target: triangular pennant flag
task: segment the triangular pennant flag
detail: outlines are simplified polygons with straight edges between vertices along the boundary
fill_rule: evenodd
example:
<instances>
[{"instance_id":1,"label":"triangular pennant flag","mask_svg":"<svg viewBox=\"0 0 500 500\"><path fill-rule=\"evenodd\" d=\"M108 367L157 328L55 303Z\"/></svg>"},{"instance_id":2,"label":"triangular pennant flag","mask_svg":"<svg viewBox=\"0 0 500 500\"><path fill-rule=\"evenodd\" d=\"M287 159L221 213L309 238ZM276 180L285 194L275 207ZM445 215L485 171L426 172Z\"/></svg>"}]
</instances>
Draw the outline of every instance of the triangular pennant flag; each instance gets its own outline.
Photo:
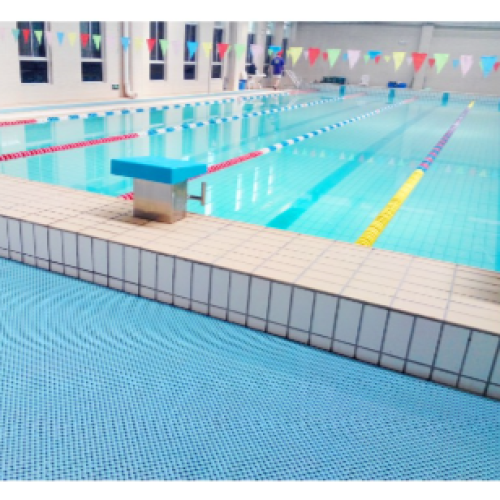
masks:
<instances>
[{"instance_id":1,"label":"triangular pennant flag","mask_svg":"<svg viewBox=\"0 0 500 500\"><path fill-rule=\"evenodd\" d=\"M149 52L151 53L151 52L154 47L156 43L156 39L151 38L146 40Z\"/></svg>"},{"instance_id":2,"label":"triangular pennant flag","mask_svg":"<svg viewBox=\"0 0 500 500\"><path fill-rule=\"evenodd\" d=\"M328 54L327 52L323 52L322 55L323 60L326 61L328 60Z\"/></svg>"},{"instance_id":3,"label":"triangular pennant flag","mask_svg":"<svg viewBox=\"0 0 500 500\"><path fill-rule=\"evenodd\" d=\"M81 39L81 44L83 48L85 48L89 42L90 34L82 34L80 35Z\"/></svg>"},{"instance_id":4,"label":"triangular pennant flag","mask_svg":"<svg viewBox=\"0 0 500 500\"><path fill-rule=\"evenodd\" d=\"M262 55L263 53L263 47L260 45L255 44L251 44L250 46L250 50L253 58L255 59Z\"/></svg>"},{"instance_id":5,"label":"triangular pennant flag","mask_svg":"<svg viewBox=\"0 0 500 500\"><path fill-rule=\"evenodd\" d=\"M310 48L308 49L309 59L310 65L313 66L319 56L321 52L322 51L318 48Z\"/></svg>"},{"instance_id":6,"label":"triangular pennant flag","mask_svg":"<svg viewBox=\"0 0 500 500\"><path fill-rule=\"evenodd\" d=\"M57 32L57 36L59 44L59 45L63 45L62 44L64 40L64 32Z\"/></svg>"},{"instance_id":7,"label":"triangular pennant flag","mask_svg":"<svg viewBox=\"0 0 500 500\"><path fill-rule=\"evenodd\" d=\"M130 43L130 37L122 37L121 40L122 46L124 50L128 50Z\"/></svg>"},{"instance_id":8,"label":"triangular pennant flag","mask_svg":"<svg viewBox=\"0 0 500 500\"><path fill-rule=\"evenodd\" d=\"M497 71L498 71L498 70L500 67L500 62L496 62L494 65L494 70Z\"/></svg>"},{"instance_id":9,"label":"triangular pennant flag","mask_svg":"<svg viewBox=\"0 0 500 500\"><path fill-rule=\"evenodd\" d=\"M449 58L449 54L439 53L434 54L434 56L436 63L436 69L438 74L439 74L447 62Z\"/></svg>"},{"instance_id":10,"label":"triangular pennant flag","mask_svg":"<svg viewBox=\"0 0 500 500\"><path fill-rule=\"evenodd\" d=\"M375 63L378 64L380 62L381 58L381 56L379 55L375 57Z\"/></svg>"},{"instance_id":11,"label":"triangular pennant flag","mask_svg":"<svg viewBox=\"0 0 500 500\"><path fill-rule=\"evenodd\" d=\"M43 32L42 30L35 30L34 33L38 43L40 45L42 44L42 40Z\"/></svg>"},{"instance_id":12,"label":"triangular pennant flag","mask_svg":"<svg viewBox=\"0 0 500 500\"><path fill-rule=\"evenodd\" d=\"M242 57L245 52L246 48L246 45L244 44L234 44L234 48L235 54L236 59L238 60Z\"/></svg>"},{"instance_id":13,"label":"triangular pennant flag","mask_svg":"<svg viewBox=\"0 0 500 500\"><path fill-rule=\"evenodd\" d=\"M335 64L340 54L341 50L339 49L327 49L329 63L331 68Z\"/></svg>"},{"instance_id":14,"label":"triangular pennant flag","mask_svg":"<svg viewBox=\"0 0 500 500\"><path fill-rule=\"evenodd\" d=\"M202 47L205 54L207 58L210 56L210 52L212 49L212 42L202 42Z\"/></svg>"},{"instance_id":15,"label":"triangular pennant flag","mask_svg":"<svg viewBox=\"0 0 500 500\"><path fill-rule=\"evenodd\" d=\"M101 41L101 35L97 34L94 34L92 38L95 46L97 50L99 50Z\"/></svg>"},{"instance_id":16,"label":"triangular pennant flag","mask_svg":"<svg viewBox=\"0 0 500 500\"><path fill-rule=\"evenodd\" d=\"M455 69L459 67L460 63L461 62L457 59L454 59L452 65L453 63L453 68Z\"/></svg>"},{"instance_id":17,"label":"triangular pennant flag","mask_svg":"<svg viewBox=\"0 0 500 500\"><path fill-rule=\"evenodd\" d=\"M73 32L69 33L68 34L68 38L70 45L70 46L74 46L75 42L76 42L77 34Z\"/></svg>"},{"instance_id":18,"label":"triangular pennant flag","mask_svg":"<svg viewBox=\"0 0 500 500\"><path fill-rule=\"evenodd\" d=\"M427 56L427 54L425 53L419 53L414 52L412 54L413 63L414 67L416 73L417 72L421 69L421 67Z\"/></svg>"},{"instance_id":19,"label":"triangular pennant flag","mask_svg":"<svg viewBox=\"0 0 500 500\"><path fill-rule=\"evenodd\" d=\"M269 47L268 52L269 57L273 58L271 57L273 57L273 52Z\"/></svg>"},{"instance_id":20,"label":"triangular pennant flag","mask_svg":"<svg viewBox=\"0 0 500 500\"><path fill-rule=\"evenodd\" d=\"M223 59L229 47L229 44L225 43L221 43L223 44L217 44L217 50L221 59Z\"/></svg>"},{"instance_id":21,"label":"triangular pennant flag","mask_svg":"<svg viewBox=\"0 0 500 500\"><path fill-rule=\"evenodd\" d=\"M281 47L279 46L270 46L269 49L270 52L271 50L271 55L280 51L281 49Z\"/></svg>"},{"instance_id":22,"label":"triangular pennant flag","mask_svg":"<svg viewBox=\"0 0 500 500\"><path fill-rule=\"evenodd\" d=\"M19 37L20 31L19 29L12 29L12 33L16 41L17 41Z\"/></svg>"},{"instance_id":23,"label":"triangular pennant flag","mask_svg":"<svg viewBox=\"0 0 500 500\"><path fill-rule=\"evenodd\" d=\"M370 59L370 56L368 54L364 54L363 57L366 64Z\"/></svg>"},{"instance_id":24,"label":"triangular pennant flag","mask_svg":"<svg viewBox=\"0 0 500 500\"><path fill-rule=\"evenodd\" d=\"M290 47L289 51L288 51L290 56L292 60L292 65L294 66L297 62L302 52L303 48L301 47Z\"/></svg>"},{"instance_id":25,"label":"triangular pennant flag","mask_svg":"<svg viewBox=\"0 0 500 500\"><path fill-rule=\"evenodd\" d=\"M390 61L391 57L390 55L385 55L387 56L384 56L385 61L388 62Z\"/></svg>"},{"instance_id":26,"label":"triangular pennant flag","mask_svg":"<svg viewBox=\"0 0 500 500\"><path fill-rule=\"evenodd\" d=\"M352 69L356 64L359 59L360 55L360 50L348 50L347 52L349 63L350 69Z\"/></svg>"},{"instance_id":27,"label":"triangular pennant flag","mask_svg":"<svg viewBox=\"0 0 500 500\"><path fill-rule=\"evenodd\" d=\"M134 40L134 47L137 49L141 49L143 45L143 39L138 37L135 37Z\"/></svg>"},{"instance_id":28,"label":"triangular pennant flag","mask_svg":"<svg viewBox=\"0 0 500 500\"><path fill-rule=\"evenodd\" d=\"M195 54L198 47L198 42L194 41L188 41L187 44L188 49L189 53L189 57L192 58Z\"/></svg>"},{"instance_id":29,"label":"triangular pennant flag","mask_svg":"<svg viewBox=\"0 0 500 500\"><path fill-rule=\"evenodd\" d=\"M431 68L435 65L435 61L436 62L434 58L430 58L429 60L428 58L428 63Z\"/></svg>"},{"instance_id":30,"label":"triangular pennant flag","mask_svg":"<svg viewBox=\"0 0 500 500\"><path fill-rule=\"evenodd\" d=\"M369 54L370 59L375 59L376 57L381 55L381 51L368 51L368 56Z\"/></svg>"},{"instance_id":31,"label":"triangular pennant flag","mask_svg":"<svg viewBox=\"0 0 500 500\"><path fill-rule=\"evenodd\" d=\"M490 74L494 67L495 63L497 60L497 56L482 56L481 59L482 66L483 76L486 77Z\"/></svg>"},{"instance_id":32,"label":"triangular pennant flag","mask_svg":"<svg viewBox=\"0 0 500 500\"><path fill-rule=\"evenodd\" d=\"M346 53L345 52L342 56L342 60L347 61L348 61L348 54Z\"/></svg>"},{"instance_id":33,"label":"triangular pennant flag","mask_svg":"<svg viewBox=\"0 0 500 500\"><path fill-rule=\"evenodd\" d=\"M46 31L45 34L45 38L46 42L48 45L52 45L53 37L53 33L49 31Z\"/></svg>"},{"instance_id":34,"label":"triangular pennant flag","mask_svg":"<svg viewBox=\"0 0 500 500\"><path fill-rule=\"evenodd\" d=\"M164 39L159 39L159 42L161 50L163 57L165 57L166 50L168 49L168 44L169 44L168 40Z\"/></svg>"},{"instance_id":35,"label":"triangular pennant flag","mask_svg":"<svg viewBox=\"0 0 500 500\"><path fill-rule=\"evenodd\" d=\"M471 55L461 55L460 58L460 62L461 66L462 76L465 76L472 66L473 60L473 56Z\"/></svg>"},{"instance_id":36,"label":"triangular pennant flag","mask_svg":"<svg viewBox=\"0 0 500 500\"><path fill-rule=\"evenodd\" d=\"M24 41L24 43L28 43L29 42L30 30L28 29L24 29L22 30Z\"/></svg>"}]
</instances>

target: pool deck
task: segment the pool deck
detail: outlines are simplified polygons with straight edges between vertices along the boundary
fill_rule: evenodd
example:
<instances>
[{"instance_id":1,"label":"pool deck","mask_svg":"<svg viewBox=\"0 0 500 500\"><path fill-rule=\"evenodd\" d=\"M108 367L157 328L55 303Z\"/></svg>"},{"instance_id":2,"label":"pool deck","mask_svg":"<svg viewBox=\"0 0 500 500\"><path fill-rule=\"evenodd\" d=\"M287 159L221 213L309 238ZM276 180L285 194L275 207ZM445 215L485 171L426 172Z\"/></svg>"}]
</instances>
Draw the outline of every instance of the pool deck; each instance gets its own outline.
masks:
<instances>
[{"instance_id":1,"label":"pool deck","mask_svg":"<svg viewBox=\"0 0 500 500\"><path fill-rule=\"evenodd\" d=\"M173 225L133 218L131 201L8 176L0 174L0 257L8 258L155 300L164 302L297 341L472 392L500 399L500 273L373 248L207 216L193 214Z\"/></svg>"}]
</instances>

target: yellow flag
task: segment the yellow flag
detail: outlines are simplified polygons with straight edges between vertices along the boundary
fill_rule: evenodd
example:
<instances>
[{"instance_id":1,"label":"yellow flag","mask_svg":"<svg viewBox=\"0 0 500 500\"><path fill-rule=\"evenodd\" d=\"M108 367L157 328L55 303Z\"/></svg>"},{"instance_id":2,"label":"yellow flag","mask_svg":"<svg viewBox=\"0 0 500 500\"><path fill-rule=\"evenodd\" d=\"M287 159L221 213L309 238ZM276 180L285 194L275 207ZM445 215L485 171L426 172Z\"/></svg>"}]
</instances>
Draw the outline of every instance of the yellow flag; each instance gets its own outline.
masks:
<instances>
[{"instance_id":1,"label":"yellow flag","mask_svg":"<svg viewBox=\"0 0 500 500\"><path fill-rule=\"evenodd\" d=\"M406 52L393 52L393 58L395 67L395 71L397 71L401 65L405 58Z\"/></svg>"},{"instance_id":2,"label":"yellow flag","mask_svg":"<svg viewBox=\"0 0 500 500\"><path fill-rule=\"evenodd\" d=\"M135 48L139 49L142 48L143 44L143 39L135 36L134 41Z\"/></svg>"},{"instance_id":3,"label":"yellow flag","mask_svg":"<svg viewBox=\"0 0 500 500\"><path fill-rule=\"evenodd\" d=\"M295 65L299 58L303 50L303 48L301 47L290 47L288 50L288 52L292 59L292 65Z\"/></svg>"},{"instance_id":4,"label":"yellow flag","mask_svg":"<svg viewBox=\"0 0 500 500\"><path fill-rule=\"evenodd\" d=\"M72 46L73 46L76 40L77 36L77 34L72 32L73 33L68 33L68 39L71 47Z\"/></svg>"},{"instance_id":5,"label":"yellow flag","mask_svg":"<svg viewBox=\"0 0 500 500\"><path fill-rule=\"evenodd\" d=\"M210 56L210 52L212 49L212 42L202 42L202 47L205 54L207 58Z\"/></svg>"}]
</instances>

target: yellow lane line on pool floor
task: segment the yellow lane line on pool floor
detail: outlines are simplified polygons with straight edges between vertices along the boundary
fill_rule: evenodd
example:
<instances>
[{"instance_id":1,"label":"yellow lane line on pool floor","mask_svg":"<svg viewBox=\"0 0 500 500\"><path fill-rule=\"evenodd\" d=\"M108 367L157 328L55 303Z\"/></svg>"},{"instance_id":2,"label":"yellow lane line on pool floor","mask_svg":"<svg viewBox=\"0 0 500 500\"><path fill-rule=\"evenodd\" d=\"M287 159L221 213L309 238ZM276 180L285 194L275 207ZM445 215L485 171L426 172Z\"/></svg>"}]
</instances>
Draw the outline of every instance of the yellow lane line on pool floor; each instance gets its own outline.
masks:
<instances>
[{"instance_id":1,"label":"yellow lane line on pool floor","mask_svg":"<svg viewBox=\"0 0 500 500\"><path fill-rule=\"evenodd\" d=\"M356 244L372 247L376 241L405 201L418 184L437 156L458 127L462 121L474 105L475 101L471 101L447 132L440 140L427 156L405 182L402 186L357 240Z\"/></svg>"}]
</instances>

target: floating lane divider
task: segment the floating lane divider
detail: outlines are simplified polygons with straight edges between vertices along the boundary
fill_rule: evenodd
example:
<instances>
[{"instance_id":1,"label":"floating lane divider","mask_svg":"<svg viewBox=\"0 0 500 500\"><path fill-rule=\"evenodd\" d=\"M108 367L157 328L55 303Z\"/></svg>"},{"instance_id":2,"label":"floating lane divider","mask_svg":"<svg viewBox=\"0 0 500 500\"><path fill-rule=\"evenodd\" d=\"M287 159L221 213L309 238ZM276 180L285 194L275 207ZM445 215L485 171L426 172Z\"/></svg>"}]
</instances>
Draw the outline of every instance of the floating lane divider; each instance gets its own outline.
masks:
<instances>
[{"instance_id":1,"label":"floating lane divider","mask_svg":"<svg viewBox=\"0 0 500 500\"><path fill-rule=\"evenodd\" d=\"M283 148L317 136L330 131L367 118L396 107L415 101L417 98L411 98L392 105L385 106L359 116L342 121L332 125L326 126L309 133L287 140L277 143L269 147L265 148L209 166L205 175L219 171L233 166L263 155L279 150ZM133 200L133 192L118 196L123 199ZM359 94L352 94L341 99L357 96Z\"/></svg>"},{"instance_id":2,"label":"floating lane divider","mask_svg":"<svg viewBox=\"0 0 500 500\"><path fill-rule=\"evenodd\" d=\"M474 101L471 101L467 107L460 115L450 128L410 176L407 180L393 197L372 222L358 239L356 243L362 246L372 247L394 216L425 174L450 138L470 111L474 105Z\"/></svg>"},{"instance_id":3,"label":"floating lane divider","mask_svg":"<svg viewBox=\"0 0 500 500\"><path fill-rule=\"evenodd\" d=\"M156 111L189 107L198 107L204 105L208 105L232 102L239 100L248 101L258 99L267 99L271 97L291 95L287 92L278 94L265 94L254 96L245 96L234 98L219 99L213 100L183 103L145 108L126 108L107 111L65 115L35 119L18 120L12 121L0 122L0 127L33 124L84 119L98 117L104 117L116 115L123 115L141 113L150 110L158 110Z\"/></svg>"},{"instance_id":4,"label":"floating lane divider","mask_svg":"<svg viewBox=\"0 0 500 500\"><path fill-rule=\"evenodd\" d=\"M205 121L186 123L172 127L168 127L152 129L145 131L79 142L53 146L14 153L0 154L0 161L7 161L12 160L73 149L93 146L101 144L133 139L155 135L162 135L184 129L193 129L214 124L220 124L247 118L278 113L311 106L343 100L361 95L362 94L354 94L349 96L320 100L307 103L290 106L285 106L269 110L248 113L221 118L215 118Z\"/></svg>"}]
</instances>

